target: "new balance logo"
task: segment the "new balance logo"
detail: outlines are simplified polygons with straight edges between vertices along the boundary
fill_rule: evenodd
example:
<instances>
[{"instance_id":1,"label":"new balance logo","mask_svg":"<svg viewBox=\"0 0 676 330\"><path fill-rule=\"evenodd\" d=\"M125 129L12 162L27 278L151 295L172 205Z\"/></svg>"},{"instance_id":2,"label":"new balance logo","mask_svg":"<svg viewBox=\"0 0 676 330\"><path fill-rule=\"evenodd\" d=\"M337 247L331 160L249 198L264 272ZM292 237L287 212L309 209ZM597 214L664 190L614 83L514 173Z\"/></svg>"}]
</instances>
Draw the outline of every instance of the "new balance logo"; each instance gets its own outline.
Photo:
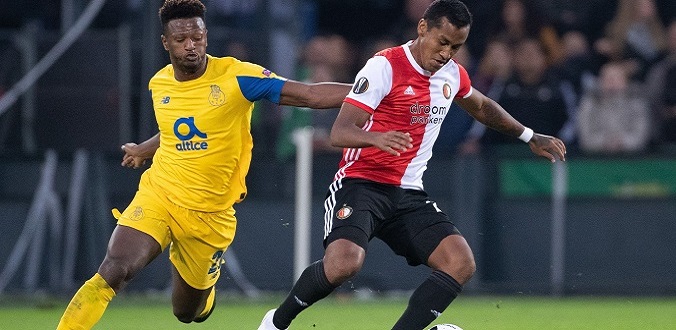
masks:
<instances>
[{"instance_id":1,"label":"new balance logo","mask_svg":"<svg viewBox=\"0 0 676 330\"><path fill-rule=\"evenodd\" d=\"M438 318L441 314L441 312L437 311L432 309L431 311L430 309L431 313L436 317L434 318Z\"/></svg>"},{"instance_id":2,"label":"new balance logo","mask_svg":"<svg viewBox=\"0 0 676 330\"><path fill-rule=\"evenodd\" d=\"M405 95L415 95L415 93L412 88L411 86L408 86L404 92Z\"/></svg>"}]
</instances>

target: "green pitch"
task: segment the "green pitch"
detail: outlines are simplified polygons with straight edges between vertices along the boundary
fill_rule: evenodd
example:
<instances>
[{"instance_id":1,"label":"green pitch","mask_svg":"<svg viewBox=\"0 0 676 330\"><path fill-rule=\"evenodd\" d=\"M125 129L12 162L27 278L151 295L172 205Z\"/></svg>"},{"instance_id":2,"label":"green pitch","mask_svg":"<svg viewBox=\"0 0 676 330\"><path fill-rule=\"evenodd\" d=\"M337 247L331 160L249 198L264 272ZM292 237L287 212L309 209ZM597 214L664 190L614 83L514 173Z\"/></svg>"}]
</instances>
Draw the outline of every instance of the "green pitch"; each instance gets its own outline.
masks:
<instances>
[{"instance_id":1,"label":"green pitch","mask_svg":"<svg viewBox=\"0 0 676 330\"><path fill-rule=\"evenodd\" d=\"M605 298L567 298L557 299L542 297L504 296L500 297L462 296L434 323L454 323L468 330L553 330L557 329L594 330L637 330L676 330L676 297L664 298L621 297ZM114 300L95 329L135 330L184 329L255 330L265 312L276 305L281 298L252 301L223 296L217 302L217 308L209 320L201 324L183 325L173 317L170 304L166 298L142 298L121 296ZM291 329L352 330L388 330L406 306L406 299L386 299L360 300L331 298L316 304L299 316ZM54 329L65 306L66 301L19 301L5 298L0 301L0 328L4 330L23 329Z\"/></svg>"}]
</instances>

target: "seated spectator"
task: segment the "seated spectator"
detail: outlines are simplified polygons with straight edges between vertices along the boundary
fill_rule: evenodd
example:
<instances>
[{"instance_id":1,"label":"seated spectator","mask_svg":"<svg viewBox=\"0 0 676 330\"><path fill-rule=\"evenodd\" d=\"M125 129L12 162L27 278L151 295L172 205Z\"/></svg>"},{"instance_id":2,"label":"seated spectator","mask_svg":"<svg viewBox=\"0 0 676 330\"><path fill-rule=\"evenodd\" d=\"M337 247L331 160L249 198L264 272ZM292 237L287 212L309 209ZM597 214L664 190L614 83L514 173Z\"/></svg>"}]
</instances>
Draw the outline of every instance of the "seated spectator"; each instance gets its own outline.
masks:
<instances>
[{"instance_id":1,"label":"seated spectator","mask_svg":"<svg viewBox=\"0 0 676 330\"><path fill-rule=\"evenodd\" d=\"M643 151L648 144L650 137L650 113L648 101L640 89L639 85L630 81L629 76L621 62L610 62L602 66L598 79L597 87L589 91L582 97L578 112L578 123L579 143L582 150L587 152L602 153L618 153Z\"/></svg>"}]
</instances>

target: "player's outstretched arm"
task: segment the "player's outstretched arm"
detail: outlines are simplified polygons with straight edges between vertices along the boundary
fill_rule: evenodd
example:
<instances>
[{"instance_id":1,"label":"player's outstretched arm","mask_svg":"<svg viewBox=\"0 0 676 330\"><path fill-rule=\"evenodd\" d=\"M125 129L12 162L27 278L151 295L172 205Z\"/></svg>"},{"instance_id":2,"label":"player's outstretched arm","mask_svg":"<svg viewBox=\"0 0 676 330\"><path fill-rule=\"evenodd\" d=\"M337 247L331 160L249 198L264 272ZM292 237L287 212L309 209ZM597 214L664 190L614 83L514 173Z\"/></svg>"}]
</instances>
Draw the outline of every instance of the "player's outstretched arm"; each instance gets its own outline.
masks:
<instances>
[{"instance_id":1,"label":"player's outstretched arm","mask_svg":"<svg viewBox=\"0 0 676 330\"><path fill-rule=\"evenodd\" d=\"M350 84L337 83L333 82L311 83L304 83L292 80L288 80L281 89L281 96L279 104L300 107L306 107L314 109L340 108L346 95L348 94L351 88Z\"/></svg>"},{"instance_id":2,"label":"player's outstretched arm","mask_svg":"<svg viewBox=\"0 0 676 330\"><path fill-rule=\"evenodd\" d=\"M124 153L123 159L121 165L127 167L134 168L138 168L145 164L146 160L153 157L160 144L159 133L140 144L132 143L127 143L120 147Z\"/></svg>"},{"instance_id":3,"label":"player's outstretched arm","mask_svg":"<svg viewBox=\"0 0 676 330\"><path fill-rule=\"evenodd\" d=\"M468 98L455 100L459 105L473 117L485 125L504 134L518 138L528 143L533 153L546 158L553 162L558 158L565 162L566 147L564 143L558 138L533 132L531 129L527 128L515 119L501 106L493 100L487 97L477 90L473 89L472 93Z\"/></svg>"},{"instance_id":4,"label":"player's outstretched arm","mask_svg":"<svg viewBox=\"0 0 676 330\"><path fill-rule=\"evenodd\" d=\"M349 148L357 148L373 146L394 155L399 156L401 152L413 147L412 143L412 139L408 133L395 131L383 132L372 132L364 131L362 128L370 117L369 113L349 103L344 103L333 125L330 136L331 144L336 147Z\"/></svg>"}]
</instances>

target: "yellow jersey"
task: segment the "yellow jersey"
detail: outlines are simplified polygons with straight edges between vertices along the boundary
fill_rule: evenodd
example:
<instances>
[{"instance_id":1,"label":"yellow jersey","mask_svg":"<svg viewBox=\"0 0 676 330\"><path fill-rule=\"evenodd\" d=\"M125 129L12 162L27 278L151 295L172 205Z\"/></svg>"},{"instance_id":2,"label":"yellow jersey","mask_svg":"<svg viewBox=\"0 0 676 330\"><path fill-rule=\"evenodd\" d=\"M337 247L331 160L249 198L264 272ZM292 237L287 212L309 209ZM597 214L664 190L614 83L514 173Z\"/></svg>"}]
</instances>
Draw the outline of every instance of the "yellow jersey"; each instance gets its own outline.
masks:
<instances>
[{"instance_id":1,"label":"yellow jersey","mask_svg":"<svg viewBox=\"0 0 676 330\"><path fill-rule=\"evenodd\" d=\"M227 57L220 58L207 55L207 71L199 78L188 81L176 81L171 63L159 71L148 82L160 135L160 145L154 156L152 165L143 175L147 177L150 187L168 197L170 201L184 208L206 212L222 211L245 198L246 191L245 177L249 169L253 142L250 130L253 102L264 98L275 103L279 102L282 87L286 80L258 65Z\"/></svg>"}]
</instances>

